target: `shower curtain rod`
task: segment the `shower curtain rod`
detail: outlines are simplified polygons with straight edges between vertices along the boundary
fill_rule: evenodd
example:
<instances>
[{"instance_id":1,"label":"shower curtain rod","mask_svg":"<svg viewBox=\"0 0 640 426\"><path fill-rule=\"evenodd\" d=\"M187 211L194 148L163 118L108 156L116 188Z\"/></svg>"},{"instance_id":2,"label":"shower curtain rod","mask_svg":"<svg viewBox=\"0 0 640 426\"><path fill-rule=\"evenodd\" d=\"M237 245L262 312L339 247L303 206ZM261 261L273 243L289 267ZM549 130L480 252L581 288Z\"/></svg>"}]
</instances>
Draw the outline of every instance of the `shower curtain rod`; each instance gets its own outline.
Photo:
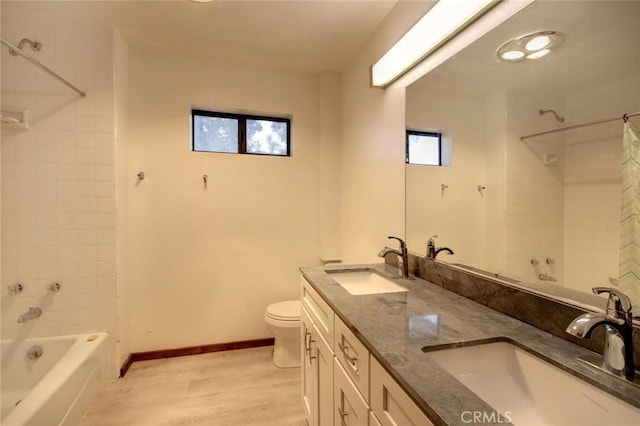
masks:
<instances>
[{"instance_id":1,"label":"shower curtain rod","mask_svg":"<svg viewBox=\"0 0 640 426\"><path fill-rule=\"evenodd\" d=\"M636 113L625 114L611 118L603 119L574 125L562 128L541 132L520 137L521 140L523 140L534 137L549 134L568 130L585 127L596 125L632 117L640 115L640 112L634 112Z\"/></svg>"},{"instance_id":2,"label":"shower curtain rod","mask_svg":"<svg viewBox=\"0 0 640 426\"><path fill-rule=\"evenodd\" d=\"M53 71L26 53L21 49L6 40L4 37L0 36L0 42L4 45L18 53L19 55L47 73L79 94L80 96L85 97L86 93L82 91L73 85Z\"/></svg>"}]
</instances>

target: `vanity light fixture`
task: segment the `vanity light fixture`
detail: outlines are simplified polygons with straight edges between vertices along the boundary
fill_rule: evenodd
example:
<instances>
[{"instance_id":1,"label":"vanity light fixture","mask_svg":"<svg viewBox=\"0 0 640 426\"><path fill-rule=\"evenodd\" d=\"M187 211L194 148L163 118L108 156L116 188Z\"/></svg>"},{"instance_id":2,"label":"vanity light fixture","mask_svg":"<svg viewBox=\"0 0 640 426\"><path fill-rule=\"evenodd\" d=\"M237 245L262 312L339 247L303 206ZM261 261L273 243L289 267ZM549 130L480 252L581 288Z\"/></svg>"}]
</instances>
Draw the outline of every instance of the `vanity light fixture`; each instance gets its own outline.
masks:
<instances>
[{"instance_id":1,"label":"vanity light fixture","mask_svg":"<svg viewBox=\"0 0 640 426\"><path fill-rule=\"evenodd\" d=\"M388 50L384 56L371 67L371 87L386 87L482 15L499 2L499 0L439 0L399 41Z\"/></svg>"},{"instance_id":2,"label":"vanity light fixture","mask_svg":"<svg viewBox=\"0 0 640 426\"><path fill-rule=\"evenodd\" d=\"M528 34L510 40L501 45L496 52L498 59L504 62L519 62L541 58L547 55L557 48L564 41L564 35L556 31L540 31Z\"/></svg>"}]
</instances>

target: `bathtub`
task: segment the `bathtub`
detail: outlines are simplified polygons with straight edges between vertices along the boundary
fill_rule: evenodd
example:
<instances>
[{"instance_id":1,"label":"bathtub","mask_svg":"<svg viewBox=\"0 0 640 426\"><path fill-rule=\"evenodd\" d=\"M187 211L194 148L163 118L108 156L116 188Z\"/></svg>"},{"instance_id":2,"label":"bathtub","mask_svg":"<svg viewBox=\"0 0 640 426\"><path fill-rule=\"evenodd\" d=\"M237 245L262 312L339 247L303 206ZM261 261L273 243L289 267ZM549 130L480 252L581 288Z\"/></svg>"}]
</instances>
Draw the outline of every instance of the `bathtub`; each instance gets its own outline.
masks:
<instances>
[{"instance_id":1,"label":"bathtub","mask_svg":"<svg viewBox=\"0 0 640 426\"><path fill-rule=\"evenodd\" d=\"M2 340L2 355L1 422L2 426L33 425L77 425L85 414L92 399L104 384L108 376L108 351L107 346L108 336L105 332L88 334L6 341ZM42 355L34 360L28 356L29 350L35 346L42 347ZM32 352L40 352L36 348Z\"/></svg>"}]
</instances>

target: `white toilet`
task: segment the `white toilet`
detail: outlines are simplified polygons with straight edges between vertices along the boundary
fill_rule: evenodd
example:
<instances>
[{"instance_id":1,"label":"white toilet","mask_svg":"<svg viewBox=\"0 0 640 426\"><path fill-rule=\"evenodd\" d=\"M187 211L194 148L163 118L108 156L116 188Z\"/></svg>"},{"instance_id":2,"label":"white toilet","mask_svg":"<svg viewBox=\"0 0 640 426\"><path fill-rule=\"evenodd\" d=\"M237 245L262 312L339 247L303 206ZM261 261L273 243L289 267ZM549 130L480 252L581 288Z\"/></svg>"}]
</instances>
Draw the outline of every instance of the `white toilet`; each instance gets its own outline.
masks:
<instances>
[{"instance_id":1,"label":"white toilet","mask_svg":"<svg viewBox=\"0 0 640 426\"><path fill-rule=\"evenodd\" d=\"M292 300L274 303L268 306L265 313L265 320L270 330L275 335L275 340L273 354L273 363L280 368L300 367L301 363L300 345L301 305L299 300Z\"/></svg>"}]
</instances>

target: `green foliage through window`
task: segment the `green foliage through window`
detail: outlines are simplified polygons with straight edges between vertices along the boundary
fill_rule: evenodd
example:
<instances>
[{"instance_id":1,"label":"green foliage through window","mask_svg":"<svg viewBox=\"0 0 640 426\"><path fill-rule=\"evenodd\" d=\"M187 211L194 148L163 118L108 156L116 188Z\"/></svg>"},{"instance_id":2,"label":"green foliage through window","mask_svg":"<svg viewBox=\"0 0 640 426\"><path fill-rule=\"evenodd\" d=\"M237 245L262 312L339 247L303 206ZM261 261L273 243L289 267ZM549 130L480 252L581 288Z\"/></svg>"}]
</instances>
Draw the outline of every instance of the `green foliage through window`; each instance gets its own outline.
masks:
<instances>
[{"instance_id":1,"label":"green foliage through window","mask_svg":"<svg viewBox=\"0 0 640 426\"><path fill-rule=\"evenodd\" d=\"M216 112L192 109L192 151L198 151L284 156L290 156L290 120L285 118L268 117Z\"/></svg>"}]
</instances>

